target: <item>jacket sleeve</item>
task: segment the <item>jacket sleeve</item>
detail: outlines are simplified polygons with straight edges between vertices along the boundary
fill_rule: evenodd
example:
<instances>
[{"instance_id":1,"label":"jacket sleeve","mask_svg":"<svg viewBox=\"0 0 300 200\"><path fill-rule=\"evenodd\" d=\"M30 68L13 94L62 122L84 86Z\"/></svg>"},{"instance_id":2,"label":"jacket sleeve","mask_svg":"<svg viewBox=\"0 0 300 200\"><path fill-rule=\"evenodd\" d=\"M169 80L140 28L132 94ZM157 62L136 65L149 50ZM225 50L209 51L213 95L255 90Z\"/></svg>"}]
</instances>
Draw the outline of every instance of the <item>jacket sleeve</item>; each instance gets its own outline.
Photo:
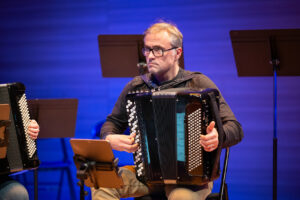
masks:
<instances>
[{"instance_id":1,"label":"jacket sleeve","mask_svg":"<svg viewBox=\"0 0 300 200\"><path fill-rule=\"evenodd\" d=\"M138 76L137 76L126 85L118 98L117 102L116 102L112 111L111 114L108 115L106 120L102 126L100 134L100 139L105 139L107 135L112 134L123 134L126 129L127 129L128 125L128 121L126 107L126 95L135 88L142 87L140 86L144 84L143 83L142 79Z\"/></svg>"},{"instance_id":2,"label":"jacket sleeve","mask_svg":"<svg viewBox=\"0 0 300 200\"><path fill-rule=\"evenodd\" d=\"M127 124L126 104L126 97L127 93L131 90L131 82L129 82L125 87L118 98L117 102L116 102L112 111L107 117L106 121L103 125L101 129L100 136L101 139L105 139L107 135L112 134L121 134L126 130L128 123Z\"/></svg>"},{"instance_id":3,"label":"jacket sleeve","mask_svg":"<svg viewBox=\"0 0 300 200\"><path fill-rule=\"evenodd\" d=\"M226 102L221 93L220 91L220 102L219 106L220 110L220 115L223 125L224 135L223 148L232 146L240 142L244 136L241 124L238 122L229 106ZM219 92L219 90L215 84L206 76L202 74L199 74L192 80L191 85L193 87L207 88L214 88L218 90Z\"/></svg>"}]
</instances>

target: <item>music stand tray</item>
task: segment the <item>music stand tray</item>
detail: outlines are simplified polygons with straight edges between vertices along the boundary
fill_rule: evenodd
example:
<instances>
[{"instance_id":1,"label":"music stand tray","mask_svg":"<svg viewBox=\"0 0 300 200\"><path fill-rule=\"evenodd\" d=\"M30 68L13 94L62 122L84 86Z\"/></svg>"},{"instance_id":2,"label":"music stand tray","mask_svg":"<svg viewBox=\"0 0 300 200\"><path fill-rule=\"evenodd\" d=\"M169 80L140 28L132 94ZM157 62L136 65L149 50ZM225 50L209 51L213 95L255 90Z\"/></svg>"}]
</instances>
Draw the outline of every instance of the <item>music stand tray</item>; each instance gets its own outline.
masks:
<instances>
[{"instance_id":1,"label":"music stand tray","mask_svg":"<svg viewBox=\"0 0 300 200\"><path fill-rule=\"evenodd\" d=\"M70 142L75 156L79 156L83 158L87 161L95 161L96 165L95 170L90 170L86 180L84 182L86 186L98 188L98 187L115 188L119 188L123 185L123 181L121 177L118 173L118 169L116 166L116 161L113 154L111 146L109 142L104 140L80 139L71 139ZM79 167L77 163L77 170Z\"/></svg>"}]
</instances>

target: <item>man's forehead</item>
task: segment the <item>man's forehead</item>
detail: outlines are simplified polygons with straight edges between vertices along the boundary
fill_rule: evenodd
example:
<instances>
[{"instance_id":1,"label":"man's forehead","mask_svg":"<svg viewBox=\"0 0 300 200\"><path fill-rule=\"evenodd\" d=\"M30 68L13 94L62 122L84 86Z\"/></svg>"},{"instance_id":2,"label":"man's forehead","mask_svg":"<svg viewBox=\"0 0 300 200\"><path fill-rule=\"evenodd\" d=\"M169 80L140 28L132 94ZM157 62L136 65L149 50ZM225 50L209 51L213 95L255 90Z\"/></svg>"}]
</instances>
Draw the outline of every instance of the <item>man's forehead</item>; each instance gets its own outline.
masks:
<instances>
[{"instance_id":1,"label":"man's forehead","mask_svg":"<svg viewBox=\"0 0 300 200\"><path fill-rule=\"evenodd\" d=\"M163 31L155 33L147 33L149 34L145 35L144 42L145 46L149 46L151 47L155 46L164 47L170 45L171 45L171 39L167 32Z\"/></svg>"}]
</instances>

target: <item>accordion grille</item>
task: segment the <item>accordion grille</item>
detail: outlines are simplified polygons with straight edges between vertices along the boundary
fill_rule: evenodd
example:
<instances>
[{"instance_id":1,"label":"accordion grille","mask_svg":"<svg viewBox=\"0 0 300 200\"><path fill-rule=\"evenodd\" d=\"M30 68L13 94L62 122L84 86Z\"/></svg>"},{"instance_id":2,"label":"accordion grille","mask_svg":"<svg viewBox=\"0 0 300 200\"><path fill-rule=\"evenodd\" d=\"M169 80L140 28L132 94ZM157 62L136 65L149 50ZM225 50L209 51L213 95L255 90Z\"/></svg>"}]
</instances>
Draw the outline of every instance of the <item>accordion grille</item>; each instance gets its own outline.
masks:
<instances>
[{"instance_id":1,"label":"accordion grille","mask_svg":"<svg viewBox=\"0 0 300 200\"><path fill-rule=\"evenodd\" d=\"M26 143L26 147L29 158L32 158L37 149L36 146L36 144L34 140L30 138L31 137L27 134L27 130L30 122L29 110L28 107L25 93L24 93L19 100L18 103L19 108L21 115L23 126L25 133Z\"/></svg>"},{"instance_id":2,"label":"accordion grille","mask_svg":"<svg viewBox=\"0 0 300 200\"><path fill-rule=\"evenodd\" d=\"M199 108L187 116L188 120L187 119L188 123L187 124L189 132L188 133L188 144L189 142L188 149L188 171L189 173L193 171L195 169L202 165L203 161L202 160L203 156L202 155L202 149L200 143L199 144L200 139L200 135L202 131L202 127L201 112L201 108Z\"/></svg>"}]
</instances>

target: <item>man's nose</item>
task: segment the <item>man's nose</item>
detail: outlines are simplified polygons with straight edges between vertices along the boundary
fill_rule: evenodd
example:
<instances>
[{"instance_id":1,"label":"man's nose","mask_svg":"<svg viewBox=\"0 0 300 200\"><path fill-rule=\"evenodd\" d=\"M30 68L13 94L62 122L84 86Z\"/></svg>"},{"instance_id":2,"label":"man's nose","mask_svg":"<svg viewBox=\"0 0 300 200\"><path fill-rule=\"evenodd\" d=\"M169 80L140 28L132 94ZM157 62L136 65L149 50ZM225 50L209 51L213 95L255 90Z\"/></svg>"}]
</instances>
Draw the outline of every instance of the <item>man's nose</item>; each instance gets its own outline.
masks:
<instances>
[{"instance_id":1,"label":"man's nose","mask_svg":"<svg viewBox=\"0 0 300 200\"><path fill-rule=\"evenodd\" d=\"M149 53L148 58L155 58L153 50L152 49Z\"/></svg>"}]
</instances>

